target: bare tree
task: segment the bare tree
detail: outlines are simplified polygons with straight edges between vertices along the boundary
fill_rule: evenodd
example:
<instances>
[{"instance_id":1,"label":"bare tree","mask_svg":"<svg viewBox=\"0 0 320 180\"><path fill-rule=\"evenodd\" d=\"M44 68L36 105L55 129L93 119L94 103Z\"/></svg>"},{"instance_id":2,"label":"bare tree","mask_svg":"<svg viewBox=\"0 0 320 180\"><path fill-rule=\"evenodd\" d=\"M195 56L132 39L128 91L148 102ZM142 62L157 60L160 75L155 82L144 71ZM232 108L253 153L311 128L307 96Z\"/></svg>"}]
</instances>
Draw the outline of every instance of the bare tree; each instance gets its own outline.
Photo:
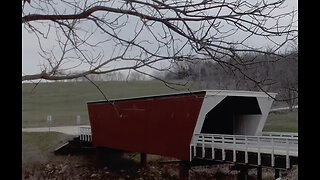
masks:
<instances>
[{"instance_id":1,"label":"bare tree","mask_svg":"<svg viewBox=\"0 0 320 180\"><path fill-rule=\"evenodd\" d=\"M281 61L277 67L277 72L279 73L275 73L274 76L278 76L278 80L276 85L280 90L278 94L280 100L281 98L288 106L290 111L292 111L294 106L298 104L298 56L297 52L292 52L286 59L286 60Z\"/></svg>"},{"instance_id":2,"label":"bare tree","mask_svg":"<svg viewBox=\"0 0 320 180\"><path fill-rule=\"evenodd\" d=\"M263 88L266 92L277 92L279 96L274 100L285 102L292 111L292 107L298 103L298 51L294 50L293 52L286 52L283 59L251 53L242 55L241 59L248 60L255 58L256 63L247 66L239 71L234 71L234 69L211 61L201 61L197 63L193 62L183 63L183 62L175 66L174 71L170 71L166 73L166 79L176 80L177 79L188 81L192 81L191 83L198 89L206 89L210 88L217 89L225 89L244 90L259 91L259 88ZM245 75L254 79L254 81L249 81ZM232 58L228 62L232 65Z\"/></svg>"},{"instance_id":3,"label":"bare tree","mask_svg":"<svg viewBox=\"0 0 320 180\"><path fill-rule=\"evenodd\" d=\"M257 63L254 58L249 60L241 58L242 53L254 52L276 57L280 56L281 49L297 39L296 15L297 11L285 8L285 0L264 1L230 0L205 1L197 0L109 0L105 1L89 0L82 1L72 0L51 1L45 0L34 0L22 2L22 20L23 28L29 33L33 34L38 43L41 60L39 73L22 75L22 81L39 79L54 80L72 79L93 74L105 74L123 70L133 70L152 76L148 70L166 71L171 68L172 64L182 60L189 61L213 61L238 73L253 82L262 90L260 83L244 71L248 66ZM263 45L259 46L253 43L263 40ZM81 68L86 70L78 73ZM225 59L232 59L231 63ZM268 44L267 48L262 46Z\"/></svg>"},{"instance_id":4,"label":"bare tree","mask_svg":"<svg viewBox=\"0 0 320 180\"><path fill-rule=\"evenodd\" d=\"M105 74L101 74L103 81L125 81L126 79L125 75L120 71L116 72L113 72Z\"/></svg>"},{"instance_id":5,"label":"bare tree","mask_svg":"<svg viewBox=\"0 0 320 180\"><path fill-rule=\"evenodd\" d=\"M128 76L128 80L133 81L144 81L146 79L145 75L141 74L137 72L131 72Z\"/></svg>"}]
</instances>

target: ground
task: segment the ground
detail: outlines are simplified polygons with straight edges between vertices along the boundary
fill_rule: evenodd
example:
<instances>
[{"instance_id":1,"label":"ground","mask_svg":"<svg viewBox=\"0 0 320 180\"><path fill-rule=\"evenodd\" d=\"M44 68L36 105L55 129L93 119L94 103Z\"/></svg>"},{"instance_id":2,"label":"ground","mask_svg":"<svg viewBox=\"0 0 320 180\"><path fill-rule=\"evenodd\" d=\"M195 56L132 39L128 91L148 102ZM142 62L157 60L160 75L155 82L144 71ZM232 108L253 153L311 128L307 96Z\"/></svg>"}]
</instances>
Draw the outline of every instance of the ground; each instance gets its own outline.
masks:
<instances>
[{"instance_id":1,"label":"ground","mask_svg":"<svg viewBox=\"0 0 320 180\"><path fill-rule=\"evenodd\" d=\"M25 167L22 172L23 176L22 179L76 179L80 180L91 179L112 179L123 180L127 179L148 180L171 180L179 179L179 166L176 164L162 164L157 161L149 162L146 168L139 168L138 164L134 164L126 167L113 169L112 167L96 168L92 163L80 163L69 160L74 158L67 156L65 161L60 162L56 161ZM205 180L209 179L230 180L235 180L238 172L236 170L230 171L230 165L214 165L212 166L202 166L192 167L189 172L189 180ZM298 168L296 165L292 170L286 171L282 171L282 179L292 180L297 179ZM264 168L263 171L263 179L268 180L272 180L274 174L273 170ZM248 171L249 179L253 180L256 179L256 169L252 169Z\"/></svg>"},{"instance_id":2,"label":"ground","mask_svg":"<svg viewBox=\"0 0 320 180\"><path fill-rule=\"evenodd\" d=\"M27 133L23 133L22 166L22 179L73 179L85 180L86 179L110 179L123 180L127 179L148 180L152 180L157 179L162 180L179 179L179 165L174 163L162 163L164 162L173 161L174 159L153 155L147 155L148 163L146 168L140 168L139 164L140 160L139 154L131 153L126 153L118 160L119 164L114 164L101 168L97 168L94 154L82 155L56 155L53 153L56 148L63 144L68 140L72 139L74 136L64 134L55 132L49 132ZM190 180L207 179L235 180L238 172L230 169L230 165L214 165L210 166L204 166L192 167L190 171ZM293 180L298 178L298 166L296 166L291 170L282 172L283 179ZM269 180L273 179L274 173L272 169L263 168L263 179ZM251 169L249 172L249 179L256 179L256 169Z\"/></svg>"}]
</instances>

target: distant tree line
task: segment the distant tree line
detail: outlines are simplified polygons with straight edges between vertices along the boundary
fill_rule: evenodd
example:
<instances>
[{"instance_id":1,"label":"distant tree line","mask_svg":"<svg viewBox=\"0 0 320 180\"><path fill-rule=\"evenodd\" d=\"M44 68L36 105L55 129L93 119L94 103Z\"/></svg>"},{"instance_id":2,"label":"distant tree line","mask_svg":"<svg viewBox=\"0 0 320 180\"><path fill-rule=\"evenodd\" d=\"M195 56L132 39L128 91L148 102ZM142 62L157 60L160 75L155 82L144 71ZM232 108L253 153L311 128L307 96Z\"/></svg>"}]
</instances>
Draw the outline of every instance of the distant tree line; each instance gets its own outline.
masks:
<instances>
[{"instance_id":1,"label":"distant tree line","mask_svg":"<svg viewBox=\"0 0 320 180\"><path fill-rule=\"evenodd\" d=\"M286 52L282 57L265 56L267 55L256 53L246 53L237 58L236 57L223 60L227 63L219 63L211 61L211 60L195 62L185 61L180 61L179 63L175 63L171 71L166 71L164 78L167 81L182 80L192 82L197 88L202 89L236 90L244 90L274 92L278 93L276 100L286 102L292 111L292 106L297 105L298 101L298 51ZM238 62L233 59L239 59L239 64L235 64ZM224 64L230 64L227 66Z\"/></svg>"},{"instance_id":2,"label":"distant tree line","mask_svg":"<svg viewBox=\"0 0 320 180\"><path fill-rule=\"evenodd\" d=\"M188 83L197 89L208 89L231 90L242 90L257 91L274 92L278 93L276 100L285 102L292 111L292 107L298 103L298 51L296 50L284 54L281 56L273 56L256 53L246 53L241 55L241 57L235 57L227 59L224 59L224 63L220 63L210 60L212 59L195 61L182 60L172 63L170 67L166 71L154 72L151 77L166 83L184 82L179 84L182 85ZM123 72L119 71L106 74L92 74L70 80L68 81L77 81L75 82L89 81L88 78L92 81L141 81L150 80L150 75L146 75L133 70L128 72Z\"/></svg>"},{"instance_id":3,"label":"distant tree line","mask_svg":"<svg viewBox=\"0 0 320 180\"><path fill-rule=\"evenodd\" d=\"M128 72L130 73L126 73L119 71L115 72L113 72L106 74L91 74L84 76L68 80L64 80L64 82L85 82L90 81L87 79L90 79L92 81L142 81L146 80L147 77L144 75L134 71ZM81 73L81 71L78 72Z\"/></svg>"}]
</instances>

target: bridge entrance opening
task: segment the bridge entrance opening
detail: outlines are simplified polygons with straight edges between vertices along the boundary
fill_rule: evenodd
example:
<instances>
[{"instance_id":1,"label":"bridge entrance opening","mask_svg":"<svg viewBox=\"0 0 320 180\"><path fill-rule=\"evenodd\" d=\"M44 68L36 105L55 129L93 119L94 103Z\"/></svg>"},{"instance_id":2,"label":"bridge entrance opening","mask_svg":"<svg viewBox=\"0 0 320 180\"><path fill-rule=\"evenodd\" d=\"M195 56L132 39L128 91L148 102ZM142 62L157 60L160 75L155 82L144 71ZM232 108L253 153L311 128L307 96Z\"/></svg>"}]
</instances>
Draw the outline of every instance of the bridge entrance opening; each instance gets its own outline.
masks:
<instances>
[{"instance_id":1,"label":"bridge entrance opening","mask_svg":"<svg viewBox=\"0 0 320 180\"><path fill-rule=\"evenodd\" d=\"M257 123L259 123L260 119L262 113L257 100L256 97L245 97L233 96L229 96L224 98L220 103L207 113L200 133L217 134L247 134L249 135L255 132L255 128Z\"/></svg>"}]
</instances>

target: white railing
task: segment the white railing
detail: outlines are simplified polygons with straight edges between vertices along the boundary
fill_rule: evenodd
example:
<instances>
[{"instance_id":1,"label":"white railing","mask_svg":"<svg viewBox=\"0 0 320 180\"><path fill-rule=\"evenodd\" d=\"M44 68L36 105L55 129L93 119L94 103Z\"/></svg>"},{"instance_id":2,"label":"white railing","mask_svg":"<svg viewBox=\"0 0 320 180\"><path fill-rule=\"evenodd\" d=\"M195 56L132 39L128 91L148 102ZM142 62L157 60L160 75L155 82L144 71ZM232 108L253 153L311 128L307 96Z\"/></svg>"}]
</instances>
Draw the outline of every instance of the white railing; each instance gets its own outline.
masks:
<instances>
[{"instance_id":1,"label":"white railing","mask_svg":"<svg viewBox=\"0 0 320 180\"><path fill-rule=\"evenodd\" d=\"M92 140L91 131L91 127L85 126L81 127L80 128L80 140L82 141L91 142Z\"/></svg>"},{"instance_id":2,"label":"white railing","mask_svg":"<svg viewBox=\"0 0 320 180\"><path fill-rule=\"evenodd\" d=\"M280 137L298 138L298 133L290 132L264 132L260 133L261 136L265 136Z\"/></svg>"},{"instance_id":3,"label":"white railing","mask_svg":"<svg viewBox=\"0 0 320 180\"><path fill-rule=\"evenodd\" d=\"M213 160L215 156L215 149L222 149L222 160L225 160L225 150L233 150L233 161L236 162L236 151L245 151L245 163L248 163L248 152L253 152L258 154L258 160L257 164L261 166L261 153L271 154L271 165L274 166L274 155L286 155L286 167L289 168L290 166L290 160L289 156L298 156L298 138L286 137L262 136L253 136L237 135L215 134L195 134L193 138L193 142L190 147L194 148L193 150L193 155L190 156L196 156L196 147L202 147L202 158L206 157L205 156L205 148L211 148L211 156Z\"/></svg>"}]
</instances>

